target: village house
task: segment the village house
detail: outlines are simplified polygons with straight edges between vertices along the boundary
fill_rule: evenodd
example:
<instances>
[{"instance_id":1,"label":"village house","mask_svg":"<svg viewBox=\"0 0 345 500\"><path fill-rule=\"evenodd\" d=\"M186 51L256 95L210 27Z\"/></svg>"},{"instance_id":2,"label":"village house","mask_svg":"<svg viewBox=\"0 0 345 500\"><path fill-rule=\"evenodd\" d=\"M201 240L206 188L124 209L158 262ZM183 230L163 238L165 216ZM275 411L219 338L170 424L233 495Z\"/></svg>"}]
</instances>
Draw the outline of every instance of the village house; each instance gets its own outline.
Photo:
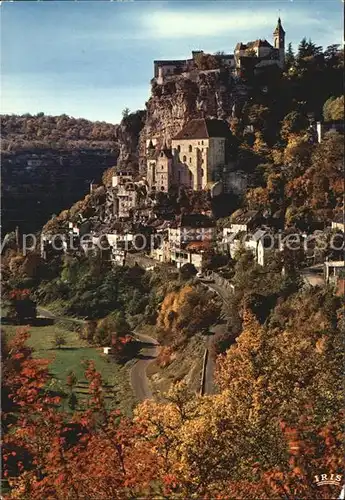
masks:
<instances>
[{"instance_id":1,"label":"village house","mask_svg":"<svg viewBox=\"0 0 345 500\"><path fill-rule=\"evenodd\" d=\"M239 213L235 212L230 218L230 222L226 224L223 228L222 241L226 243L228 236L242 232L248 233L248 232L253 230L257 227L262 223L262 216L258 210L249 210L247 211L239 211Z\"/></svg>"},{"instance_id":2,"label":"village house","mask_svg":"<svg viewBox=\"0 0 345 500\"><path fill-rule=\"evenodd\" d=\"M344 278L345 272L345 264L344 260L336 261L334 261L326 260L324 264L325 278L325 282L327 283L336 284L338 279L340 278Z\"/></svg>"},{"instance_id":3,"label":"village house","mask_svg":"<svg viewBox=\"0 0 345 500\"><path fill-rule=\"evenodd\" d=\"M181 220L168 229L168 239L170 251L170 261L179 268L188 263L193 264L197 270L201 270L209 254L214 248L216 237L216 226L214 221L208 217L200 214L189 214L181 217Z\"/></svg>"},{"instance_id":4,"label":"village house","mask_svg":"<svg viewBox=\"0 0 345 500\"><path fill-rule=\"evenodd\" d=\"M179 268L188 263L192 264L197 271L203 271L209 259L209 257L213 250L213 246L211 242L205 241L196 241L198 242L193 242L186 245L185 248L175 248L171 250L170 257L171 262Z\"/></svg>"},{"instance_id":5,"label":"village house","mask_svg":"<svg viewBox=\"0 0 345 500\"><path fill-rule=\"evenodd\" d=\"M343 213L339 213L338 215L333 218L331 225L331 229L342 231L344 234L345 232L345 214Z\"/></svg>"},{"instance_id":6,"label":"village house","mask_svg":"<svg viewBox=\"0 0 345 500\"><path fill-rule=\"evenodd\" d=\"M137 203L137 194L136 187L134 182L132 173L128 172L120 171L115 174L112 179L113 203L113 214L116 218L121 219L126 219L130 217L132 211L135 207Z\"/></svg>"},{"instance_id":7,"label":"village house","mask_svg":"<svg viewBox=\"0 0 345 500\"><path fill-rule=\"evenodd\" d=\"M326 133L331 132L336 132L344 134L345 130L344 120L336 120L338 121L324 122L320 122L320 121L316 123L316 129L318 141L320 144L324 138Z\"/></svg>"},{"instance_id":8,"label":"village house","mask_svg":"<svg viewBox=\"0 0 345 500\"><path fill-rule=\"evenodd\" d=\"M256 263L263 267L267 262L267 257L272 250L279 250L280 248L278 239L272 234L268 228L261 228L256 230L254 234L249 234L245 231L241 231L236 233L231 233L224 239L219 247L221 252L229 254L231 258L235 258L237 252L243 249L253 253Z\"/></svg>"},{"instance_id":9,"label":"village house","mask_svg":"<svg viewBox=\"0 0 345 500\"><path fill-rule=\"evenodd\" d=\"M180 221L169 227L168 232L169 243L171 248L179 248L183 245L193 242L200 241L214 242L216 238L216 229L215 222L208 217L200 214L191 214L182 216Z\"/></svg>"}]
</instances>

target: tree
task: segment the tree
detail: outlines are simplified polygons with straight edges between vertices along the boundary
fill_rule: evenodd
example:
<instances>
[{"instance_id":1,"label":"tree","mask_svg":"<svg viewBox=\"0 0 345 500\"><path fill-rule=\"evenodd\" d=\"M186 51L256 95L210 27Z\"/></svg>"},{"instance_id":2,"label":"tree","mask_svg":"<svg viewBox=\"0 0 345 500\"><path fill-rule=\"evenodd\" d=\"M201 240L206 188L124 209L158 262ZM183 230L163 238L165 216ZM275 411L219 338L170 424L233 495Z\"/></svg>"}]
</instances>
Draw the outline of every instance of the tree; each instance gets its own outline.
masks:
<instances>
[{"instance_id":1,"label":"tree","mask_svg":"<svg viewBox=\"0 0 345 500\"><path fill-rule=\"evenodd\" d=\"M59 349L66 344L66 338L64 334L60 332L57 332L54 337L53 344L53 346L57 347Z\"/></svg>"},{"instance_id":2,"label":"tree","mask_svg":"<svg viewBox=\"0 0 345 500\"><path fill-rule=\"evenodd\" d=\"M197 271L194 265L190 263L186 263L181 267L180 272L181 277L185 279L189 279L196 275L197 273Z\"/></svg>"},{"instance_id":3,"label":"tree","mask_svg":"<svg viewBox=\"0 0 345 500\"><path fill-rule=\"evenodd\" d=\"M66 384L70 389L72 392L73 387L76 385L77 381L77 379L75 373L71 370L67 373Z\"/></svg>"},{"instance_id":4,"label":"tree","mask_svg":"<svg viewBox=\"0 0 345 500\"><path fill-rule=\"evenodd\" d=\"M285 55L285 61L286 69L288 70L292 67L294 66L296 60L294 52L292 48L292 44L291 41L288 45L288 47L287 51Z\"/></svg>"},{"instance_id":5,"label":"tree","mask_svg":"<svg viewBox=\"0 0 345 500\"><path fill-rule=\"evenodd\" d=\"M322 52L322 47L320 46L316 46L311 40L311 39L308 40L304 37L301 41L298 47L297 62L300 63L306 58L310 57L314 57L320 55Z\"/></svg>"},{"instance_id":6,"label":"tree","mask_svg":"<svg viewBox=\"0 0 345 500\"><path fill-rule=\"evenodd\" d=\"M344 120L344 96L339 96L341 97L336 98L332 95L325 103L323 107L323 115L325 121L331 121Z\"/></svg>"},{"instance_id":7,"label":"tree","mask_svg":"<svg viewBox=\"0 0 345 500\"><path fill-rule=\"evenodd\" d=\"M77 397L73 391L72 390L68 398L68 404L69 408L73 411L76 409L78 402L78 401Z\"/></svg>"},{"instance_id":8,"label":"tree","mask_svg":"<svg viewBox=\"0 0 345 500\"><path fill-rule=\"evenodd\" d=\"M128 107L126 107L122 112L122 117L124 120L128 118L130 114L130 111Z\"/></svg>"},{"instance_id":9,"label":"tree","mask_svg":"<svg viewBox=\"0 0 345 500\"><path fill-rule=\"evenodd\" d=\"M214 56L210 54L200 53L196 55L195 60L196 67L200 70L209 70L216 69L220 67L220 63L215 56Z\"/></svg>"},{"instance_id":10,"label":"tree","mask_svg":"<svg viewBox=\"0 0 345 500\"><path fill-rule=\"evenodd\" d=\"M28 321L28 322L33 321L36 317L37 313L36 304L30 297L31 291L28 289L15 289L10 292L9 297L9 308L8 317L19 324Z\"/></svg>"},{"instance_id":11,"label":"tree","mask_svg":"<svg viewBox=\"0 0 345 500\"><path fill-rule=\"evenodd\" d=\"M283 118L281 130L281 135L284 140L289 140L289 137L294 134L299 134L307 129L309 123L306 116L300 112L296 111L292 111Z\"/></svg>"},{"instance_id":12,"label":"tree","mask_svg":"<svg viewBox=\"0 0 345 500\"><path fill-rule=\"evenodd\" d=\"M124 317L123 313L117 311L113 313L98 321L97 327L95 332L94 339L96 343L102 346L109 346L113 344L117 339L124 338L130 333L130 326Z\"/></svg>"}]
</instances>

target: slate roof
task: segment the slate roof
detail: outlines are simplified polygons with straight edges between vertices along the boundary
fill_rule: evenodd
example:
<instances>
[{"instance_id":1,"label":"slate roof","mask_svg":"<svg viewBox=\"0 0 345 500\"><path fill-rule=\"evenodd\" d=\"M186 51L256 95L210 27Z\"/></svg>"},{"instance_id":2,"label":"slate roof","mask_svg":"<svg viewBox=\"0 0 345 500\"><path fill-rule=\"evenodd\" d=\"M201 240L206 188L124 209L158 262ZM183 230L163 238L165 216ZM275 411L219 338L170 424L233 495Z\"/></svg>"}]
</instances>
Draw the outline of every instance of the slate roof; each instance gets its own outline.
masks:
<instances>
[{"instance_id":1,"label":"slate roof","mask_svg":"<svg viewBox=\"0 0 345 500\"><path fill-rule=\"evenodd\" d=\"M210 218L209 217L202 214L190 214L186 215L182 215L181 218L180 222L177 226L184 227L211 227L215 226L215 222Z\"/></svg>"},{"instance_id":2,"label":"slate roof","mask_svg":"<svg viewBox=\"0 0 345 500\"><path fill-rule=\"evenodd\" d=\"M187 123L179 133L173 138L174 140L183 139L203 139L213 137L229 137L231 134L228 124L224 120L210 119L206 119L194 119Z\"/></svg>"},{"instance_id":3,"label":"slate roof","mask_svg":"<svg viewBox=\"0 0 345 500\"><path fill-rule=\"evenodd\" d=\"M273 46L265 39L258 39L254 41L251 41L245 44L241 43L238 43L235 48L235 50L239 49L240 50L245 50L254 48L259 47L264 47L273 48Z\"/></svg>"},{"instance_id":4,"label":"slate roof","mask_svg":"<svg viewBox=\"0 0 345 500\"><path fill-rule=\"evenodd\" d=\"M285 34L285 32L281 24L281 20L279 16L278 21L278 22L274 32L274 34L280 33Z\"/></svg>"}]
</instances>

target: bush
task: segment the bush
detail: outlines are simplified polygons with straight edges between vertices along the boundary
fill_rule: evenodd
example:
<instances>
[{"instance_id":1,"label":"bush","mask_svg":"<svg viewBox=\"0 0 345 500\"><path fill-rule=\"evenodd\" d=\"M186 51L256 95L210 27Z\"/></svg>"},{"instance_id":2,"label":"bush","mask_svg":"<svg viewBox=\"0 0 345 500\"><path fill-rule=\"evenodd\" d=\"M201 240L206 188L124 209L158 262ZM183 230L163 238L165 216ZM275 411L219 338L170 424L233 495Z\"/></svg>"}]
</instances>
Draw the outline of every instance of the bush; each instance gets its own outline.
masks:
<instances>
[{"instance_id":1,"label":"bush","mask_svg":"<svg viewBox=\"0 0 345 500\"><path fill-rule=\"evenodd\" d=\"M53 346L59 349L63 346L66 345L66 340L65 336L61 333L56 333L54 337L53 344Z\"/></svg>"}]
</instances>

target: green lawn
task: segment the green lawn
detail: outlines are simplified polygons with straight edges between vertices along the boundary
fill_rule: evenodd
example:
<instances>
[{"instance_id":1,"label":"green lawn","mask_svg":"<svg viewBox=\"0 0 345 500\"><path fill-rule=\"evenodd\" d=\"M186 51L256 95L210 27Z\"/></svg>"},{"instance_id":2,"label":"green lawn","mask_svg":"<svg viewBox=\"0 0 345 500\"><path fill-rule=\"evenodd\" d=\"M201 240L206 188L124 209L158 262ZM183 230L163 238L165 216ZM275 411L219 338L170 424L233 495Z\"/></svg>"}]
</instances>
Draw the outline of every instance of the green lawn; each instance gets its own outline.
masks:
<instances>
[{"instance_id":1,"label":"green lawn","mask_svg":"<svg viewBox=\"0 0 345 500\"><path fill-rule=\"evenodd\" d=\"M56 324L44 326L29 326L30 338L27 343L35 349L35 356L51 360L50 369L52 376L50 387L54 390L67 392L68 388L65 383L68 372L72 369L78 381L75 390L78 400L78 404L83 407L87 390L83 362L87 360L94 361L96 368L102 375L108 406L120 408L125 414L130 414L135 402L129 380L129 367L121 366L113 362L103 353L103 349L89 346L86 342L80 340L77 332L67 330ZM63 333L67 344L59 349L53 346L54 337L57 332ZM14 334L16 327L3 324L3 328L9 338ZM67 410L67 403L63 403L65 408Z\"/></svg>"}]
</instances>

